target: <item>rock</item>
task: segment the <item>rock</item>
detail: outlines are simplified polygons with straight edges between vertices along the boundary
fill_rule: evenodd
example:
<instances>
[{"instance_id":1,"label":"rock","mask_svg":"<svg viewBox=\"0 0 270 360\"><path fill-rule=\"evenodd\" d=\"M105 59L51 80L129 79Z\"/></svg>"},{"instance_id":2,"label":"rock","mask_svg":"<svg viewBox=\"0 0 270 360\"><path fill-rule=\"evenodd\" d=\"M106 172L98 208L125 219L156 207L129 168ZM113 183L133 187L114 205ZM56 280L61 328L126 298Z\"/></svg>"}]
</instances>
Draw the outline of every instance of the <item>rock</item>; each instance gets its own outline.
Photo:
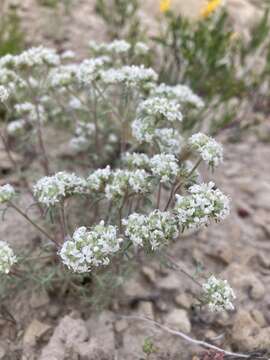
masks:
<instances>
[{"instance_id":1,"label":"rock","mask_svg":"<svg viewBox=\"0 0 270 360\"><path fill-rule=\"evenodd\" d=\"M115 328L116 332L120 332L118 333L122 332L127 329L128 325L127 321L123 319L119 320L118 319L115 323Z\"/></svg>"},{"instance_id":2,"label":"rock","mask_svg":"<svg viewBox=\"0 0 270 360\"><path fill-rule=\"evenodd\" d=\"M132 278L124 284L124 288L123 289L126 296L130 298L144 297L148 295L148 294L147 290L143 287L139 281L139 279L133 278Z\"/></svg>"},{"instance_id":3,"label":"rock","mask_svg":"<svg viewBox=\"0 0 270 360\"><path fill-rule=\"evenodd\" d=\"M260 327L262 327L266 326L266 321L263 313L260 311L256 309L252 309L254 310L251 310L251 314L253 318L257 323Z\"/></svg>"},{"instance_id":4,"label":"rock","mask_svg":"<svg viewBox=\"0 0 270 360\"><path fill-rule=\"evenodd\" d=\"M270 327L261 329L255 320L254 320L249 312L245 310L240 310L237 314L235 318L234 323L232 330L232 342L239 348L243 349L243 351L252 351L261 349L265 349L269 350L270 348L269 337L270 339Z\"/></svg>"},{"instance_id":5,"label":"rock","mask_svg":"<svg viewBox=\"0 0 270 360\"><path fill-rule=\"evenodd\" d=\"M6 353L7 355L7 350L3 344L0 344L0 359L5 359Z\"/></svg>"},{"instance_id":6,"label":"rock","mask_svg":"<svg viewBox=\"0 0 270 360\"><path fill-rule=\"evenodd\" d=\"M152 303L148 301L143 301L139 303L139 305L138 309L139 315L141 315L148 318L153 319L154 319L154 312Z\"/></svg>"},{"instance_id":7,"label":"rock","mask_svg":"<svg viewBox=\"0 0 270 360\"><path fill-rule=\"evenodd\" d=\"M34 319L27 328L24 334L23 339L23 345L26 346L35 346L37 340L39 339L48 332L51 328L51 326L47 324L41 322L36 319Z\"/></svg>"},{"instance_id":8,"label":"rock","mask_svg":"<svg viewBox=\"0 0 270 360\"><path fill-rule=\"evenodd\" d=\"M265 289L264 285L258 277L245 266L233 263L223 272L221 277L228 280L230 284L236 291L239 295L240 300L244 293L247 293L252 299L256 300L260 300L264 297L265 293ZM240 291L244 292L241 295Z\"/></svg>"},{"instance_id":9,"label":"rock","mask_svg":"<svg viewBox=\"0 0 270 360\"><path fill-rule=\"evenodd\" d=\"M180 275L174 272L172 273L171 273L167 276L163 278L162 278L158 281L157 285L160 289L169 291L178 290L181 288L181 282Z\"/></svg>"},{"instance_id":10,"label":"rock","mask_svg":"<svg viewBox=\"0 0 270 360\"><path fill-rule=\"evenodd\" d=\"M50 300L48 295L46 291L41 291L43 292L33 292L31 297L30 300L30 306L34 309L36 309L43 306L48 305Z\"/></svg>"},{"instance_id":11,"label":"rock","mask_svg":"<svg viewBox=\"0 0 270 360\"><path fill-rule=\"evenodd\" d=\"M192 305L193 300L192 300L191 296L185 293L180 293L182 294L178 294L175 298L175 302L178 306L183 308L186 309L190 309Z\"/></svg>"},{"instance_id":12,"label":"rock","mask_svg":"<svg viewBox=\"0 0 270 360\"><path fill-rule=\"evenodd\" d=\"M58 305L54 304L53 304L49 306L48 311L48 315L53 318L56 318L58 315L60 310Z\"/></svg>"},{"instance_id":13,"label":"rock","mask_svg":"<svg viewBox=\"0 0 270 360\"><path fill-rule=\"evenodd\" d=\"M156 274L154 269L147 266L143 266L142 268L142 272L146 279L151 283L155 284L156 280Z\"/></svg>"},{"instance_id":14,"label":"rock","mask_svg":"<svg viewBox=\"0 0 270 360\"><path fill-rule=\"evenodd\" d=\"M168 304L164 301L161 299L157 299L159 300L155 301L155 306L158 311L163 312L167 312L168 310Z\"/></svg>"},{"instance_id":15,"label":"rock","mask_svg":"<svg viewBox=\"0 0 270 360\"><path fill-rule=\"evenodd\" d=\"M9 156L7 154L4 150L1 150L0 153L0 173L1 173L5 174L10 172L14 169L13 165L10 160ZM12 158L13 159L14 159L17 164L20 164L22 161L22 157L19 155L11 151L10 154Z\"/></svg>"},{"instance_id":16,"label":"rock","mask_svg":"<svg viewBox=\"0 0 270 360\"><path fill-rule=\"evenodd\" d=\"M187 311L180 309L174 309L166 316L165 321L168 326L185 333L190 333L191 331L191 324L188 315Z\"/></svg>"},{"instance_id":17,"label":"rock","mask_svg":"<svg viewBox=\"0 0 270 360\"><path fill-rule=\"evenodd\" d=\"M217 333L214 331L210 329L211 330L207 330L205 334L205 338L209 341L213 341L213 338L214 340L217 336Z\"/></svg>"},{"instance_id":18,"label":"rock","mask_svg":"<svg viewBox=\"0 0 270 360\"><path fill-rule=\"evenodd\" d=\"M43 349L39 360L63 360L69 358L72 353L74 359L94 360L99 359L113 360L115 356L114 351L114 334L112 322L113 318L113 314L109 312L104 312L97 316L93 316L86 322L81 319L75 319L70 316L65 316L56 328L47 346Z\"/></svg>"}]
</instances>

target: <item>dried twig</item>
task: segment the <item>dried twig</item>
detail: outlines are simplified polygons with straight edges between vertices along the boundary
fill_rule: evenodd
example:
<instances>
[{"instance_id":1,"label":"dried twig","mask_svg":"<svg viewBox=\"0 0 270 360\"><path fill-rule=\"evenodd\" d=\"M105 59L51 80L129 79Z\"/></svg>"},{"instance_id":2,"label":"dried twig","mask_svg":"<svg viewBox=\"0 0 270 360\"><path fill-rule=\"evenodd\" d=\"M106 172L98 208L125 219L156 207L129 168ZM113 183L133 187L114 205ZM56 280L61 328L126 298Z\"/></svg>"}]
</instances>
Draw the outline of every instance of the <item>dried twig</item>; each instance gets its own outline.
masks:
<instances>
[{"instance_id":1,"label":"dried twig","mask_svg":"<svg viewBox=\"0 0 270 360\"><path fill-rule=\"evenodd\" d=\"M270 360L269 358L260 356L255 358L253 353L252 355L248 354L238 353L227 351L223 349L204 341L195 339L179 331L170 328L157 322L146 317L138 316L132 316L134 315L128 316L122 315L119 317L123 318L128 319L148 322L148 323L157 327L173 335L180 337L185 340L191 343L207 349L211 349L222 353L228 357L232 357L238 359L242 359L242 358L255 360L256 359L266 360Z\"/></svg>"}]
</instances>

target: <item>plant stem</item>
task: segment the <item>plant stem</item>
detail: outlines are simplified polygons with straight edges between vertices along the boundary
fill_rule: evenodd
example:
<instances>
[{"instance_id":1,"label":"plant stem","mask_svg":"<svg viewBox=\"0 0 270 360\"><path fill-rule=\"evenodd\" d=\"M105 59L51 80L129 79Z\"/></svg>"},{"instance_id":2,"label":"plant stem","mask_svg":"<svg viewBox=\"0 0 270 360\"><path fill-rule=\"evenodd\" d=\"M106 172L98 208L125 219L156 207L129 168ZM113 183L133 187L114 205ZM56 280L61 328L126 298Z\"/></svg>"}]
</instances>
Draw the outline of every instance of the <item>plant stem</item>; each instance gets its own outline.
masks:
<instances>
[{"instance_id":1,"label":"plant stem","mask_svg":"<svg viewBox=\"0 0 270 360\"><path fill-rule=\"evenodd\" d=\"M159 183L157 197L157 201L156 208L159 209L160 207L161 194L162 188L162 184L160 181Z\"/></svg>"},{"instance_id":2,"label":"plant stem","mask_svg":"<svg viewBox=\"0 0 270 360\"><path fill-rule=\"evenodd\" d=\"M248 354L230 352L211 344L204 341L198 340L191 337L179 331L174 330L153 320L140 316L128 316L122 315L119 317L132 320L138 320L147 322L150 324L154 325L163 330L173 335L180 337L185 340L189 342L207 349L212 349L216 351L225 355L240 359L241 358L251 359L250 355ZM253 360L257 359L266 360L270 360L266 357L253 357Z\"/></svg>"},{"instance_id":3,"label":"plant stem","mask_svg":"<svg viewBox=\"0 0 270 360\"><path fill-rule=\"evenodd\" d=\"M49 239L58 247L59 247L59 245L55 239L50 235L42 228L37 224L25 213L19 208L14 204L11 202L8 204L15 210L23 217L34 227L45 236Z\"/></svg>"}]
</instances>

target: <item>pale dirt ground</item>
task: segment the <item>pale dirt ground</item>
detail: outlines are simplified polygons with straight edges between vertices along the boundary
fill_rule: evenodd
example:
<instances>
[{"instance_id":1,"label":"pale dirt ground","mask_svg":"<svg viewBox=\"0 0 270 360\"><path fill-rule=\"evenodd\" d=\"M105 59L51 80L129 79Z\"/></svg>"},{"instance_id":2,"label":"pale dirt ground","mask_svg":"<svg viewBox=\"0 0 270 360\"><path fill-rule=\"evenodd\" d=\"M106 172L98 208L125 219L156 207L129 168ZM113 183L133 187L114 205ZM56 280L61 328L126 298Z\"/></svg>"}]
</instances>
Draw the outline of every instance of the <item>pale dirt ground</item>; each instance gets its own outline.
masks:
<instances>
[{"instance_id":1,"label":"pale dirt ground","mask_svg":"<svg viewBox=\"0 0 270 360\"><path fill-rule=\"evenodd\" d=\"M177 328L195 337L212 342L227 349L243 351L251 351L258 347L270 349L270 263L269 259L270 239L270 145L251 135L238 143L224 143L225 159L224 165L214 175L215 183L232 198L232 214L226 222L212 226L196 234L187 236L177 243L171 252L175 261L192 272L197 263L204 265L207 270L228 279L237 292L237 310L231 314L214 315L204 311L200 312L192 306L197 288L190 281L174 270L160 271L156 261L145 263L143 268L124 287L123 293L118 301L109 310L97 315L75 303L69 303L64 299L60 301L45 294L22 292L8 305L8 309L16 320L16 326L4 319L0 319L0 359L85 360L107 360L111 359L128 360L146 359L142 351L144 340L149 336L154 343L158 351L147 359L180 360L197 359L198 349L147 324L133 320L117 319L115 314L143 315ZM82 55L86 54L87 43L91 38L102 40L106 37L103 24L93 13L93 1L80 0L76 8L69 18L54 18L49 10L37 7L34 0L26 0L20 3L24 27L28 32L29 44L45 43L65 49L70 48L77 51ZM31 244L37 234L11 212L0 226L0 238L9 241L17 248ZM236 20L236 27L242 28L252 22L258 13L244 0L231 0L232 17ZM181 10L196 16L202 2L198 0L174 1L175 10ZM144 12L145 22L157 26L150 15L157 11L157 0L149 0L144 3ZM138 298L137 307L131 307L129 303ZM226 133L218 140L226 142ZM28 199L23 197L22 202L27 204Z\"/></svg>"}]
</instances>

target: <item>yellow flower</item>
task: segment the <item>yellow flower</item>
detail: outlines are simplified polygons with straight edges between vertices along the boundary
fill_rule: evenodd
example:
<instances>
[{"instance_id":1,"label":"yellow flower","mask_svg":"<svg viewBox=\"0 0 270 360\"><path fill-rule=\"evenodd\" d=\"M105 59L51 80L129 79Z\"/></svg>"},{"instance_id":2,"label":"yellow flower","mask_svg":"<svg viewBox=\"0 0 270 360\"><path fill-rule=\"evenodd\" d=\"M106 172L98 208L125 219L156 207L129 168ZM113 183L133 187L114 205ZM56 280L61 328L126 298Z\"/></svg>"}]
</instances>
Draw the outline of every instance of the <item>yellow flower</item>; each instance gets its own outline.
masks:
<instances>
[{"instance_id":1,"label":"yellow flower","mask_svg":"<svg viewBox=\"0 0 270 360\"><path fill-rule=\"evenodd\" d=\"M171 0L160 0L160 12L164 13L168 11L170 8L171 4Z\"/></svg>"},{"instance_id":2,"label":"yellow flower","mask_svg":"<svg viewBox=\"0 0 270 360\"><path fill-rule=\"evenodd\" d=\"M208 0L208 1L204 6L201 11L201 16L202 18L206 18L210 15L221 5L222 1L223 0Z\"/></svg>"}]
</instances>

